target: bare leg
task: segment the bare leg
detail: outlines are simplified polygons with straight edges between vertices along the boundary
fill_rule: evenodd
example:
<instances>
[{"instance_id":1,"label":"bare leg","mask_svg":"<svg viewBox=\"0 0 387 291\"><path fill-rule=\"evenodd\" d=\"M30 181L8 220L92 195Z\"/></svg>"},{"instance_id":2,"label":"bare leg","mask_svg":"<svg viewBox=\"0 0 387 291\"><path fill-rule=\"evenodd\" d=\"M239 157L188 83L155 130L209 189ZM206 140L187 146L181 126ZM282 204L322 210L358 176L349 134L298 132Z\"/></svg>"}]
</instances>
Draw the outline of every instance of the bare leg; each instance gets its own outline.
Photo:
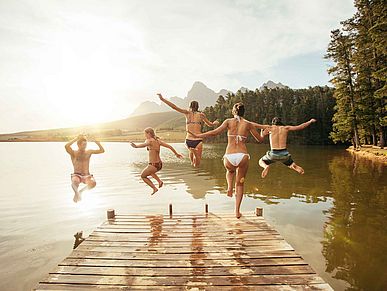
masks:
<instances>
[{"instance_id":1,"label":"bare leg","mask_svg":"<svg viewBox=\"0 0 387 291\"><path fill-rule=\"evenodd\" d=\"M150 194L152 195L155 194L158 190L153 183L148 177L149 176L153 174L155 174L157 169L153 166L149 165L142 171L141 176L141 177L146 184L150 186L153 190L154 191Z\"/></svg>"},{"instance_id":2,"label":"bare leg","mask_svg":"<svg viewBox=\"0 0 387 291\"><path fill-rule=\"evenodd\" d=\"M263 168L264 168L264 169L261 174L261 177L264 178L265 178L269 171L269 167L271 167L265 163L262 159L262 157L259 161L259 165Z\"/></svg>"},{"instance_id":3,"label":"bare leg","mask_svg":"<svg viewBox=\"0 0 387 291\"><path fill-rule=\"evenodd\" d=\"M158 182L159 186L160 189L163 185L163 181L158 177L159 176L155 173L150 175Z\"/></svg>"},{"instance_id":4,"label":"bare leg","mask_svg":"<svg viewBox=\"0 0 387 291\"><path fill-rule=\"evenodd\" d=\"M243 196L244 187L245 177L247 173L249 162L248 156L245 156L239 165L237 169L236 178L236 199L235 214L238 219L242 216L241 211L240 213L240 208Z\"/></svg>"},{"instance_id":5,"label":"bare leg","mask_svg":"<svg viewBox=\"0 0 387 291\"><path fill-rule=\"evenodd\" d=\"M289 168L294 170L300 174L304 174L304 169L296 164L296 163L293 162L289 167Z\"/></svg>"},{"instance_id":6,"label":"bare leg","mask_svg":"<svg viewBox=\"0 0 387 291\"><path fill-rule=\"evenodd\" d=\"M225 157L224 159L224 166L226 169L227 170L226 175L226 179L228 187L227 190L227 195L228 197L232 197L233 195L233 182L235 175L235 168Z\"/></svg>"},{"instance_id":7,"label":"bare leg","mask_svg":"<svg viewBox=\"0 0 387 291\"><path fill-rule=\"evenodd\" d=\"M74 192L73 202L74 201L76 203L81 200L80 194L78 190L79 185L81 181L81 179L79 177L75 176L71 178L72 183L71 186Z\"/></svg>"},{"instance_id":8,"label":"bare leg","mask_svg":"<svg viewBox=\"0 0 387 291\"><path fill-rule=\"evenodd\" d=\"M194 166L195 162L194 158L195 159L194 153L192 149L188 148L189 152L189 156L190 160L192 166Z\"/></svg>"},{"instance_id":9,"label":"bare leg","mask_svg":"<svg viewBox=\"0 0 387 291\"><path fill-rule=\"evenodd\" d=\"M194 165L192 166L196 167L200 167L199 166L201 162L203 146L203 142L199 143L193 152L194 154Z\"/></svg>"},{"instance_id":10,"label":"bare leg","mask_svg":"<svg viewBox=\"0 0 387 291\"><path fill-rule=\"evenodd\" d=\"M89 178L85 181L86 185L86 186L82 188L79 192L80 192L80 195L86 190L88 189L89 190L93 189L96 185L96 182L94 178L92 177Z\"/></svg>"}]
</instances>

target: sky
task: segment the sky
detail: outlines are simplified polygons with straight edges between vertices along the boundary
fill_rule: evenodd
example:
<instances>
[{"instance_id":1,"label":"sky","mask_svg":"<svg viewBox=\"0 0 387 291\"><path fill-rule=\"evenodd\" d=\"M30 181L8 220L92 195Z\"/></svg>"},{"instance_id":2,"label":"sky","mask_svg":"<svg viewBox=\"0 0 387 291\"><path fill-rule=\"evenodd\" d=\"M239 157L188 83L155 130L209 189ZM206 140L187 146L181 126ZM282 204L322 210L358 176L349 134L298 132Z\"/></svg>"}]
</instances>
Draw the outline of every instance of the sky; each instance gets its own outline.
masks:
<instances>
[{"instance_id":1,"label":"sky","mask_svg":"<svg viewBox=\"0 0 387 291\"><path fill-rule=\"evenodd\" d=\"M176 96L184 98L195 81L200 81L215 91L225 89L237 91L241 86L256 89L269 79L296 88L329 84L328 61L323 59L329 41L330 31L339 27L341 21L351 17L355 11L352 0L209 0L109 0L66 0L0 0L0 133L5 133L29 130L76 126L126 118L142 102L148 100L157 101L156 93L161 92L167 97Z\"/></svg>"}]
</instances>

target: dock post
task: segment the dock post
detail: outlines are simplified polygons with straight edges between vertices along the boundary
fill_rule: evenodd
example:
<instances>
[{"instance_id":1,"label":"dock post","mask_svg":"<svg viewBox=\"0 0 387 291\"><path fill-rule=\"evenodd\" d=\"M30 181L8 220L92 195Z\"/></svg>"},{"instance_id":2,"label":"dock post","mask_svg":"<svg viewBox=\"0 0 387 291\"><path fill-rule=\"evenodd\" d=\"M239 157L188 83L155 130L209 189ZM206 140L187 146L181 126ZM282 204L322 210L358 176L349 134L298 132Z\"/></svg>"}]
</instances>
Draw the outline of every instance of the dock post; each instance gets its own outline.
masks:
<instances>
[{"instance_id":1,"label":"dock post","mask_svg":"<svg viewBox=\"0 0 387 291\"><path fill-rule=\"evenodd\" d=\"M169 206L169 214L171 218L172 216L172 203L170 203Z\"/></svg>"},{"instance_id":2,"label":"dock post","mask_svg":"<svg viewBox=\"0 0 387 291\"><path fill-rule=\"evenodd\" d=\"M115 218L115 213L114 209L108 209L107 212L107 219L110 220Z\"/></svg>"},{"instance_id":3,"label":"dock post","mask_svg":"<svg viewBox=\"0 0 387 291\"><path fill-rule=\"evenodd\" d=\"M255 212L256 216L263 216L263 208L257 207L256 208Z\"/></svg>"},{"instance_id":4,"label":"dock post","mask_svg":"<svg viewBox=\"0 0 387 291\"><path fill-rule=\"evenodd\" d=\"M208 205L206 202L205 207L205 212L207 216L208 213Z\"/></svg>"}]
</instances>

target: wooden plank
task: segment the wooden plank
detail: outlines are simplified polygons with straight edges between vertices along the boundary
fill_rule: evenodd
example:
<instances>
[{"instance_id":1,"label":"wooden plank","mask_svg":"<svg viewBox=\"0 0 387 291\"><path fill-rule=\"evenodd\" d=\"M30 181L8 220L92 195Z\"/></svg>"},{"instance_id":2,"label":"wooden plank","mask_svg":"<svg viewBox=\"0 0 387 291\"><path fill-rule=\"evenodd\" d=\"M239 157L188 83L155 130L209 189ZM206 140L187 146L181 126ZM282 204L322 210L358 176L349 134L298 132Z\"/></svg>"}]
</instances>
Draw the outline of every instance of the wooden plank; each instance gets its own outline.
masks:
<instances>
[{"instance_id":1,"label":"wooden plank","mask_svg":"<svg viewBox=\"0 0 387 291\"><path fill-rule=\"evenodd\" d=\"M150 246L166 248L187 247L198 247L196 246L205 247L217 247L221 246L223 247L234 246L245 247L270 246L286 246L290 248L290 245L284 240L268 240L256 241L252 240L242 241L214 241L208 240L204 241L200 240L194 240L187 242L175 242L160 240L150 240L146 242L123 242L111 241L103 242L99 241L94 243L95 245L108 246L131 247L148 247ZM87 241L88 244L94 241Z\"/></svg>"},{"instance_id":2,"label":"wooden plank","mask_svg":"<svg viewBox=\"0 0 387 291\"><path fill-rule=\"evenodd\" d=\"M193 263L197 266L214 267L218 267L222 266L226 267L247 266L264 266L287 265L304 265L305 263L301 257L295 257L293 258L270 258L242 259L228 258L213 260L208 260L186 261L182 260L158 261L143 260L134 258L129 260L125 259L124 260L116 259L103 259L99 258L93 259L87 259L83 258L75 259L67 258L60 263L59 266L95 266L140 267L193 267Z\"/></svg>"},{"instance_id":3,"label":"wooden plank","mask_svg":"<svg viewBox=\"0 0 387 291\"><path fill-rule=\"evenodd\" d=\"M145 237L175 237L196 238L201 236L199 234L191 233L161 233L153 236L151 232L145 233L144 232L140 233L120 232L95 231L90 234L91 237L108 237L114 238L114 237L118 238ZM249 233L245 233L241 234L235 233L231 234L227 233L223 233L225 240L229 238L233 238L240 239L253 236L264 235L278 235L278 232L274 231L269 231L263 230L265 231L257 231ZM205 233L205 237L211 238L215 237L219 237L221 235L218 233Z\"/></svg>"},{"instance_id":4,"label":"wooden plank","mask_svg":"<svg viewBox=\"0 0 387 291\"><path fill-rule=\"evenodd\" d=\"M224 254L222 255L231 254L240 254L252 256L269 257L291 257L300 256L293 250L269 251L256 248L245 248L247 249L242 248L238 249L234 248L225 248L220 251L218 247L213 249L207 248L203 249L197 248L185 250L181 250L181 248L169 248L153 250L146 249L142 250L131 250L126 247L121 248L121 247L104 246L96 245L89 245L82 243L75 251L97 251L104 252L108 251L114 253L114 252L127 254L131 254L137 256L147 255L151 256L168 254L169 255L197 254Z\"/></svg>"},{"instance_id":5,"label":"wooden plank","mask_svg":"<svg viewBox=\"0 0 387 291\"><path fill-rule=\"evenodd\" d=\"M241 286L237 287L233 286L221 286L222 291L254 291L260 288L259 290L272 291L282 291L286 290L299 291L334 291L328 284L319 284L297 285L289 285L279 284L277 285L257 285ZM88 290L128 290L128 286L123 286L102 285L84 284L81 285L77 284L66 284L48 283L44 283L39 285L39 289L34 289L37 290L67 291ZM200 284L195 285L193 284L186 288L192 289L197 288L196 290L218 291L220 288L219 286L206 286L204 287ZM160 290L160 286L131 286L129 290ZM171 286L162 286L163 290L181 290L181 287Z\"/></svg>"},{"instance_id":6,"label":"wooden plank","mask_svg":"<svg viewBox=\"0 0 387 291\"><path fill-rule=\"evenodd\" d=\"M179 276L175 277L149 276L110 276L106 275L102 276L96 275L78 275L74 276L70 275L55 274L51 274L41 282L44 283L50 282L61 283L70 283L104 285L131 286L190 286L191 284L195 284L201 283L202 286L214 285L221 286L228 286L233 285L237 286L254 285L281 284L281 283L294 284L320 284L325 283L321 278L313 274L275 275L265 275L231 276Z\"/></svg>"},{"instance_id":7,"label":"wooden plank","mask_svg":"<svg viewBox=\"0 0 387 291\"><path fill-rule=\"evenodd\" d=\"M221 259L227 256L228 257L236 259L244 259L249 260L263 257L260 253L248 254L241 252L226 251L222 252L198 253L193 253L173 254L164 254L156 253L147 255L146 253L120 252L87 251L81 250L74 250L67 258L95 258L118 259L122 260L124 259L131 260L129 259L138 260L156 260L160 261L181 260L214 260Z\"/></svg>"},{"instance_id":8,"label":"wooden plank","mask_svg":"<svg viewBox=\"0 0 387 291\"><path fill-rule=\"evenodd\" d=\"M284 240L279 234L271 235L263 235L257 234L256 236L252 235L237 238L231 236L227 237L227 240L242 242L247 241L254 241L277 240ZM174 237L166 236L159 238L166 242L181 242L185 243L192 242L192 237ZM146 243L159 237L151 235L147 237L139 237L133 236L125 240L120 240L126 242L141 242ZM208 238L205 236L200 239L204 241L214 241L221 242L226 240L220 236ZM101 238L97 238L93 236L87 238L87 241L94 242L103 242L108 240ZM116 239L113 241L120 241Z\"/></svg>"},{"instance_id":9,"label":"wooden plank","mask_svg":"<svg viewBox=\"0 0 387 291\"><path fill-rule=\"evenodd\" d=\"M175 268L171 267L165 268L134 268L112 267L89 267L59 266L49 274L88 275L99 275L136 276L191 276L194 269L190 267L184 268ZM288 266L266 266L242 268L238 267L217 267L209 268L205 267L199 268L195 268L195 272L202 274L213 276L238 275L242 274L244 275L251 274L260 275L299 274L313 274L314 272L312 268L308 265L292 265Z\"/></svg>"}]
</instances>

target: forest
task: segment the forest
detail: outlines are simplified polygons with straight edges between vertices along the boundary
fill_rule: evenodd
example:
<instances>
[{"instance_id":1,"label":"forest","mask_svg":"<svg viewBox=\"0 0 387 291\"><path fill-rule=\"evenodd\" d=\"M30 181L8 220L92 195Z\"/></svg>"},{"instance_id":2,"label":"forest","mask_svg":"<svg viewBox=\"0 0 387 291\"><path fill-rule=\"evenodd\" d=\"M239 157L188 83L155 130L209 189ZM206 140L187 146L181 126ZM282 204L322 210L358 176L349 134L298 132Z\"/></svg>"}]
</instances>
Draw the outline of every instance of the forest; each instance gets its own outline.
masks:
<instances>
[{"instance_id":1,"label":"forest","mask_svg":"<svg viewBox=\"0 0 387 291\"><path fill-rule=\"evenodd\" d=\"M364 145L377 145L383 148L387 137L387 106L386 102L387 90L386 80L387 76L386 60L387 38L387 8L386 1L354 0L356 11L352 18L341 21L341 27L332 31L325 58L330 61L328 72L331 77L330 81L333 87L310 87L306 89L269 89L241 92L220 96L214 106L208 107L204 111L211 120L217 119L221 121L231 116L230 110L235 102L244 102L246 109L246 119L263 124L269 124L272 118L276 116L281 117L285 124L294 125L302 123L314 117L319 121L307 129L293 134L289 136L289 143L306 144L327 144L338 143L351 144L357 149ZM226 141L226 134L211 139L215 141Z\"/></svg>"}]
</instances>

